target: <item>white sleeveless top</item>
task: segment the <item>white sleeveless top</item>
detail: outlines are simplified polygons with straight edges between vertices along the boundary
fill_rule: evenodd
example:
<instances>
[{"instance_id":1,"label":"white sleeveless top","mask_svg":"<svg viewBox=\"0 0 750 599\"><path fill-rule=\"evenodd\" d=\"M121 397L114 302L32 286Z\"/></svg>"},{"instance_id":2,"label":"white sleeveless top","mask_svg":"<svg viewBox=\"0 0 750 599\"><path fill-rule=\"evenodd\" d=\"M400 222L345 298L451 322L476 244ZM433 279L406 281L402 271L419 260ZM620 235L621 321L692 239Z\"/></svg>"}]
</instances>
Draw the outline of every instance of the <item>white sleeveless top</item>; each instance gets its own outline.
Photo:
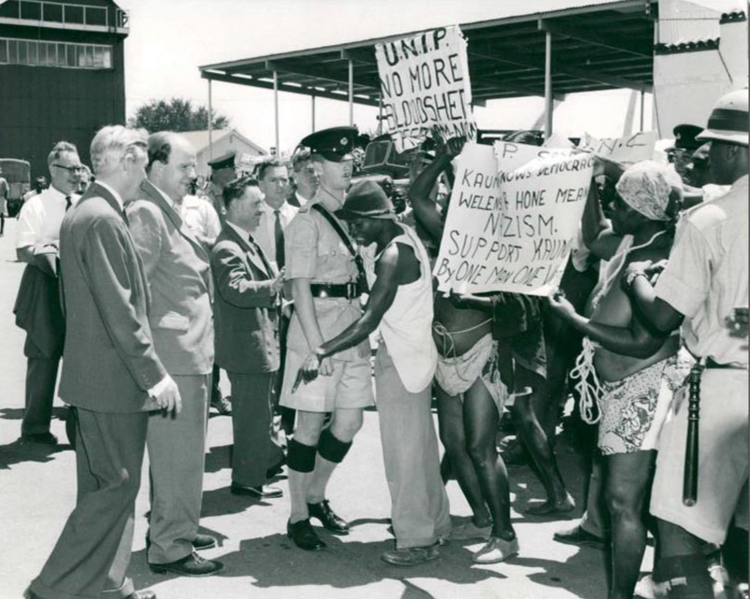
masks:
<instances>
[{"instance_id":1,"label":"white sleeveless top","mask_svg":"<svg viewBox=\"0 0 750 599\"><path fill-rule=\"evenodd\" d=\"M415 282L399 286L393 303L383 316L379 329L403 385L410 393L418 393L431 384L437 364L437 352L432 336L433 306L431 271L429 257L422 243L412 228L398 224L405 232L393 239L387 248L394 243L401 243L412 247L420 265L421 275ZM371 288L375 280L374 266L382 253L366 261L366 274Z\"/></svg>"}]
</instances>

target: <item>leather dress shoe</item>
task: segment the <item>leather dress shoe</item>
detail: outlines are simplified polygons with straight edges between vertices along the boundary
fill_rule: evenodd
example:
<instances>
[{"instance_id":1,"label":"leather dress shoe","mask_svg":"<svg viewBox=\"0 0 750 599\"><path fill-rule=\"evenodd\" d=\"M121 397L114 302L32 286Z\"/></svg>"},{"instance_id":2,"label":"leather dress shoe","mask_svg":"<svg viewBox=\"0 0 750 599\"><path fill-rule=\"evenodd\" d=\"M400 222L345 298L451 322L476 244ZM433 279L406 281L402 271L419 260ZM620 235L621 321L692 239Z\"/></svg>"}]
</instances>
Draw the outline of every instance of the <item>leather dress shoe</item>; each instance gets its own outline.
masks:
<instances>
[{"instance_id":1,"label":"leather dress shoe","mask_svg":"<svg viewBox=\"0 0 750 599\"><path fill-rule=\"evenodd\" d=\"M287 536L294 542L296 546L304 550L313 551L322 549L327 546L318 536L311 525L309 519L305 519L294 523L288 520L287 529Z\"/></svg>"},{"instance_id":2,"label":"leather dress shoe","mask_svg":"<svg viewBox=\"0 0 750 599\"><path fill-rule=\"evenodd\" d=\"M218 398L210 402L210 407L215 408L220 415L231 415L232 410L231 401L229 397L218 397Z\"/></svg>"},{"instance_id":3,"label":"leather dress shoe","mask_svg":"<svg viewBox=\"0 0 750 599\"><path fill-rule=\"evenodd\" d=\"M46 445L57 445L58 441L57 437L53 434L49 432L44 433L30 434L23 434L21 437L23 441Z\"/></svg>"},{"instance_id":4,"label":"leather dress shoe","mask_svg":"<svg viewBox=\"0 0 750 599\"><path fill-rule=\"evenodd\" d=\"M231 494L240 495L251 496L262 499L278 498L282 496L283 492L280 488L267 485L252 487L244 486L232 483L230 488Z\"/></svg>"},{"instance_id":5,"label":"leather dress shoe","mask_svg":"<svg viewBox=\"0 0 750 599\"><path fill-rule=\"evenodd\" d=\"M124 599L156 599L156 592L149 590L135 590L132 594Z\"/></svg>"},{"instance_id":6,"label":"leather dress shoe","mask_svg":"<svg viewBox=\"0 0 750 599\"><path fill-rule=\"evenodd\" d=\"M282 456L281 460L273 466L267 469L266 473L266 477L268 480L272 479L281 472L284 466L287 462L286 456Z\"/></svg>"},{"instance_id":7,"label":"leather dress shoe","mask_svg":"<svg viewBox=\"0 0 750 599\"><path fill-rule=\"evenodd\" d=\"M149 568L155 573L164 574L171 573L184 576L195 577L202 577L214 575L224 570L224 564L218 561L206 560L194 552L179 560L164 564L159 564L149 563Z\"/></svg>"},{"instance_id":8,"label":"leather dress shoe","mask_svg":"<svg viewBox=\"0 0 750 599\"><path fill-rule=\"evenodd\" d=\"M314 504L308 503L307 505L310 518L317 518L321 523L325 529L336 534L345 535L349 533L349 524L334 513L329 504L328 499Z\"/></svg>"},{"instance_id":9,"label":"leather dress shoe","mask_svg":"<svg viewBox=\"0 0 750 599\"><path fill-rule=\"evenodd\" d=\"M217 546L217 539L210 535L200 534L199 532L192 541L193 549L200 550L205 550L213 548Z\"/></svg>"},{"instance_id":10,"label":"leather dress shoe","mask_svg":"<svg viewBox=\"0 0 750 599\"><path fill-rule=\"evenodd\" d=\"M192 542L193 548L197 550L205 550L210 549L216 547L217 543L217 539L211 535L197 534L196 535ZM149 550L151 543L150 536L147 532L146 539L146 549Z\"/></svg>"}]
</instances>

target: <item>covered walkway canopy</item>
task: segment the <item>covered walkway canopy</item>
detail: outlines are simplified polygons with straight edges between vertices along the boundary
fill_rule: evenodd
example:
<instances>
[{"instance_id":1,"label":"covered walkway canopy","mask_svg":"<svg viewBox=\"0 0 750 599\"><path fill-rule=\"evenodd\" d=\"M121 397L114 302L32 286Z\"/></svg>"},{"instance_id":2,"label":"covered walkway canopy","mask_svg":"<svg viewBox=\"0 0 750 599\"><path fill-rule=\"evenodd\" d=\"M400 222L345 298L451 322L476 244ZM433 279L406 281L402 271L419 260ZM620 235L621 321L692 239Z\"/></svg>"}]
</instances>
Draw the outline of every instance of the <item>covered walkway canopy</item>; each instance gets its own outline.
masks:
<instances>
[{"instance_id":1,"label":"covered walkway canopy","mask_svg":"<svg viewBox=\"0 0 750 599\"><path fill-rule=\"evenodd\" d=\"M561 1L554 4L568 6L555 11L501 16L507 9L501 2L497 2L499 18L459 24L468 40L468 59L474 104L482 105L486 100L540 95L547 99L547 130L551 130L552 100L561 100L569 93L628 88L644 92L651 91L653 79L653 54L657 0L611 0ZM407 37L409 32L392 36L201 66L201 76L209 81L209 103L211 81L219 81L312 96L350 102L350 123L353 117L352 103L379 106L380 88L375 52L375 44Z\"/></svg>"}]
</instances>

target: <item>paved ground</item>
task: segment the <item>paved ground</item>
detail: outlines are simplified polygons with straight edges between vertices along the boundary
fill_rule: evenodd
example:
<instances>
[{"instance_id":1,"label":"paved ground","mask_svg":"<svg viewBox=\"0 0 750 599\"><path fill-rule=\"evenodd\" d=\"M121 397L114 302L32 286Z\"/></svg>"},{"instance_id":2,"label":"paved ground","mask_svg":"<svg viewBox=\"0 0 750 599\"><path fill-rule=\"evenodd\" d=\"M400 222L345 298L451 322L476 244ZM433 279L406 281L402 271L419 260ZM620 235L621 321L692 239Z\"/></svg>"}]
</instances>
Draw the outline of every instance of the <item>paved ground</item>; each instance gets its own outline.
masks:
<instances>
[{"instance_id":1,"label":"paved ground","mask_svg":"<svg viewBox=\"0 0 750 599\"><path fill-rule=\"evenodd\" d=\"M230 495L229 449L232 443L230 418L211 417L203 502L203 528L220 538L220 546L206 554L224 561L228 569L219 577L190 579L152 574L147 567L144 549L149 490L144 484L138 497L136 532L130 571L138 588L152 587L161 599L323 597L333 599L363 598L392 599L565 599L574 598L595 599L606 596L605 557L600 552L561 545L552 540L553 532L571 524L565 521L530 520L519 515L524 507L543 498L541 487L529 469L511 470L513 517L521 543L520 555L508 563L481 567L471 564L471 553L481 546L472 542L453 542L441 551L442 559L422 566L403 569L380 562L379 554L393 545L388 533L389 501L380 449L377 412L370 411L345 463L334 476L330 486L330 498L337 511L354 524L350 536L337 538L324 534L329 550L312 554L295 549L284 533L288 509L287 498L260 502ZM46 559L75 501L75 454L66 444L51 452L18 442L23 403L25 364L22 354L23 332L14 326L12 308L23 267L14 261L13 245L15 221L9 221L0 244L0 390L0 529L4 537L0 547L0 598L19 598ZM580 504L582 462L560 443L558 453L571 490ZM455 481L447 485L454 520L465 518L470 513ZM65 441L63 421L55 419L51 430ZM286 491L286 479L282 476L278 483Z\"/></svg>"}]
</instances>

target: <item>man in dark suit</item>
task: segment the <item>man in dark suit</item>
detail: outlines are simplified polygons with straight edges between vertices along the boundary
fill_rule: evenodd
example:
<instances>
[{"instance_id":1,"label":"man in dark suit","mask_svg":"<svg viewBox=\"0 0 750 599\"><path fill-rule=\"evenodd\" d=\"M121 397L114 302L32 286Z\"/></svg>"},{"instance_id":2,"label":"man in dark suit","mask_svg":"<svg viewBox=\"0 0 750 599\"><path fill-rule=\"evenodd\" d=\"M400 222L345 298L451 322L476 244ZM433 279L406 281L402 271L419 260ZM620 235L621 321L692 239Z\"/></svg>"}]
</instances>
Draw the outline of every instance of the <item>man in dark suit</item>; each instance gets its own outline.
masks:
<instances>
[{"instance_id":1,"label":"man in dark suit","mask_svg":"<svg viewBox=\"0 0 750 599\"><path fill-rule=\"evenodd\" d=\"M49 431L59 364L65 335L64 319L60 307L57 263L60 229L66 211L78 201L79 196L74 193L78 186L82 167L75 145L62 141L57 143L48 156L48 165L51 176L51 186L30 199L22 207L16 231L16 249L18 260L27 263L19 288L14 310L17 325L28 333L23 351L27 358L27 367L24 416L21 427L22 438L27 441L55 446L57 438Z\"/></svg>"},{"instance_id":2,"label":"man in dark suit","mask_svg":"<svg viewBox=\"0 0 750 599\"><path fill-rule=\"evenodd\" d=\"M209 390L214 353L213 323L210 296L209 256L201 243L184 223L180 215L183 201L195 176L196 155L194 150L184 137L172 132L159 132L150 136L148 142L147 180L141 185L140 197L128 206L129 227L144 267L152 297L149 319L153 335L155 349L178 386L183 402L183 412L175 418L156 413L150 414L147 441L151 479L151 504L148 561L152 570L159 573L169 572L189 576L206 576L223 570L222 563L199 558L193 550L215 547L216 538L198 533L201 505Z\"/></svg>"},{"instance_id":3,"label":"man in dark suit","mask_svg":"<svg viewBox=\"0 0 750 599\"><path fill-rule=\"evenodd\" d=\"M146 276L126 224L123 203L134 197L145 174L146 139L143 133L120 126L108 126L99 131L92 142L90 155L98 179L74 209L68 211L63 221L60 236L61 275L67 330L59 395L77 411L77 459L78 502L40 575L32 582L28 595L31 599L86 598L106 596L115 599L155 599L153 591L137 592L126 574L131 554L135 501L139 488L148 422L148 410L181 412L181 397L177 387L156 355L147 316L150 300Z\"/></svg>"},{"instance_id":4,"label":"man in dark suit","mask_svg":"<svg viewBox=\"0 0 750 599\"><path fill-rule=\"evenodd\" d=\"M232 458L232 493L264 498L279 497L282 493L280 489L265 485L269 463L275 448L270 438L271 406L276 374L279 367L278 302L283 285L284 270L277 274L252 234L260 222L263 197L255 178L243 177L229 183L224 189L223 196L227 211L225 225L212 251L211 262L215 283L216 363L227 372L232 386L234 447Z\"/></svg>"}]
</instances>

